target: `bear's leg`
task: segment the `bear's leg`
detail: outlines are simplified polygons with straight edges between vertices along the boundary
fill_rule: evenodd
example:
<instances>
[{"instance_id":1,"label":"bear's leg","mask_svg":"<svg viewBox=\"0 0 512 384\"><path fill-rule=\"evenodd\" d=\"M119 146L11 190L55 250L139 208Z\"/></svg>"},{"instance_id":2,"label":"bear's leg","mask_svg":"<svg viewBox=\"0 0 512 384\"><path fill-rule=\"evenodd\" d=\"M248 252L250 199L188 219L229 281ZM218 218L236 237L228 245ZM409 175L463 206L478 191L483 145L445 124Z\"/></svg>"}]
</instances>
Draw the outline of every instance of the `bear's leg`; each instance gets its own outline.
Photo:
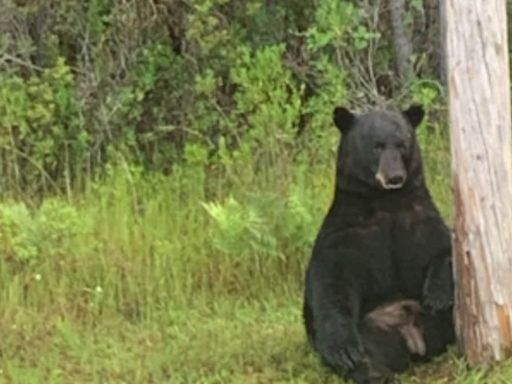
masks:
<instances>
[{"instance_id":1,"label":"bear's leg","mask_svg":"<svg viewBox=\"0 0 512 384\"><path fill-rule=\"evenodd\" d=\"M359 363L354 369L347 373L346 377L358 384L382 384L393 383L395 374L405 371L409 366L411 362L410 353L403 337L398 330L384 330L373 327L366 324L362 324L360 329L362 341L365 349L366 356L365 360Z\"/></svg>"},{"instance_id":2,"label":"bear's leg","mask_svg":"<svg viewBox=\"0 0 512 384\"><path fill-rule=\"evenodd\" d=\"M447 347L455 342L455 337L454 324L452 310L450 309L435 314L423 313L419 318L418 325L422 330L423 335L426 346L426 352L424 356L414 356L414 361L427 361L441 354L446 351Z\"/></svg>"}]
</instances>

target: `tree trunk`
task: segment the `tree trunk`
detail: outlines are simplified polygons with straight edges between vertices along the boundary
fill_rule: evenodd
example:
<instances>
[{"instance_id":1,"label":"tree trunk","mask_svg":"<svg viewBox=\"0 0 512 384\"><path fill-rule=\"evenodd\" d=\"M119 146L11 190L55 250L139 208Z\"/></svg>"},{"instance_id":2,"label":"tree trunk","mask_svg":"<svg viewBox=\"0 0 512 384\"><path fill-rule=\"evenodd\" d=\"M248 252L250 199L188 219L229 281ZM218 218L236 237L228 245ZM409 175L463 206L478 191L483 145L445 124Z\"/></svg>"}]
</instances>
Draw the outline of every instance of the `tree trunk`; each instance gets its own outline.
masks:
<instances>
[{"instance_id":1,"label":"tree trunk","mask_svg":"<svg viewBox=\"0 0 512 384\"><path fill-rule=\"evenodd\" d=\"M444 43L443 23L440 21L444 19L443 12L444 7L442 7L439 0L423 0L423 8L425 16L424 45L424 51L431 52L429 55L431 66L433 71L445 86L446 85L445 66L445 51L443 41Z\"/></svg>"},{"instance_id":2,"label":"tree trunk","mask_svg":"<svg viewBox=\"0 0 512 384\"><path fill-rule=\"evenodd\" d=\"M445 0L445 18L451 133L452 169L455 204L455 221L454 256L456 287L456 320L459 345L471 363L487 363L504 358L512 346L512 178L510 103L506 13L506 0Z\"/></svg>"},{"instance_id":3,"label":"tree trunk","mask_svg":"<svg viewBox=\"0 0 512 384\"><path fill-rule=\"evenodd\" d=\"M395 63L397 72L402 84L409 80L411 77L413 72L412 67L412 45L411 40L404 22L405 22L405 0L390 0L389 2L392 28L393 30L393 39L395 54Z\"/></svg>"},{"instance_id":4,"label":"tree trunk","mask_svg":"<svg viewBox=\"0 0 512 384\"><path fill-rule=\"evenodd\" d=\"M441 21L440 26L440 42L438 52L439 72L439 76L442 84L446 86L448 81L447 78L447 57L446 21L446 12L447 6L444 4L440 4L439 9L439 17Z\"/></svg>"}]
</instances>

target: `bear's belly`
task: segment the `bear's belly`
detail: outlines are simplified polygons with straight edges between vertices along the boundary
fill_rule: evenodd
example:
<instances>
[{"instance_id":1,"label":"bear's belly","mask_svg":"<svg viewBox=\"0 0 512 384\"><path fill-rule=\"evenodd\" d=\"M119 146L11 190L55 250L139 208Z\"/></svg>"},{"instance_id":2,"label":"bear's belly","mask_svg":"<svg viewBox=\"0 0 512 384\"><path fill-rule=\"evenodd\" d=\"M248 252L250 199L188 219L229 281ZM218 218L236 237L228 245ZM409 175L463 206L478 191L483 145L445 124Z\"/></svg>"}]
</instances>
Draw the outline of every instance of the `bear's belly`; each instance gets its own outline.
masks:
<instances>
[{"instance_id":1,"label":"bear's belly","mask_svg":"<svg viewBox=\"0 0 512 384\"><path fill-rule=\"evenodd\" d=\"M424 270L425 269L413 264L406 266L394 263L390 263L386 268L379 268L375 266L368 270L368 282L365 288L361 304L362 304L361 313L366 313L383 303L403 299L408 299L421 300L424 277Z\"/></svg>"},{"instance_id":2,"label":"bear's belly","mask_svg":"<svg viewBox=\"0 0 512 384\"><path fill-rule=\"evenodd\" d=\"M412 298L419 298L421 295L426 271L432 259L450 251L451 245L449 231L442 221L437 217L419 217L414 221L398 220L394 223L393 227L391 243L392 249L391 253L396 267L397 281L399 282L400 290Z\"/></svg>"}]
</instances>

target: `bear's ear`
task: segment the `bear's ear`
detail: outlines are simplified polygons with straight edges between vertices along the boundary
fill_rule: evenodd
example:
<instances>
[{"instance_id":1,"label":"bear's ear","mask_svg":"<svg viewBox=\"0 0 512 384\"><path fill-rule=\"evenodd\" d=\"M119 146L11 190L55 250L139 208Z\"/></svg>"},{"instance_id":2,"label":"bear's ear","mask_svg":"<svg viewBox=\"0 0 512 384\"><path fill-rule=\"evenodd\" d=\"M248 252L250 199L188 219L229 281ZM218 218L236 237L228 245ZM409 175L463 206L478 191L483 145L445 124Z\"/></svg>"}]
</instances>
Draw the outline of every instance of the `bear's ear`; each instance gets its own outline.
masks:
<instances>
[{"instance_id":1,"label":"bear's ear","mask_svg":"<svg viewBox=\"0 0 512 384\"><path fill-rule=\"evenodd\" d=\"M402 112L413 128L415 128L420 124L423 119L424 115L424 110L422 106L423 105L416 104L418 105L413 105L411 106L406 110Z\"/></svg>"},{"instance_id":2,"label":"bear's ear","mask_svg":"<svg viewBox=\"0 0 512 384\"><path fill-rule=\"evenodd\" d=\"M333 119L336 126L342 133L346 133L351 127L355 119L355 115L344 107L335 107L333 114Z\"/></svg>"}]
</instances>

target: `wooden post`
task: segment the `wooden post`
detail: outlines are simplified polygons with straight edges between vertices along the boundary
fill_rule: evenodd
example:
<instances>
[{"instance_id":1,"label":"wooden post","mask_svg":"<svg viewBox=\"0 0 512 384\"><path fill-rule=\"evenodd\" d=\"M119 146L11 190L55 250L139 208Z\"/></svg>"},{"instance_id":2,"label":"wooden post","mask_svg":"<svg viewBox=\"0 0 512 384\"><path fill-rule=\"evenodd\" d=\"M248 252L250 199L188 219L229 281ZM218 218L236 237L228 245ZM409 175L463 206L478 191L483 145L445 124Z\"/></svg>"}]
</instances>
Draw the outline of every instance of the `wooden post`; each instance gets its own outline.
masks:
<instances>
[{"instance_id":1,"label":"wooden post","mask_svg":"<svg viewBox=\"0 0 512 384\"><path fill-rule=\"evenodd\" d=\"M487 363L504 358L512 346L512 166L511 115L509 85L509 66L507 42L506 0L444 0L445 25L451 132L452 169L455 206L454 264L456 284L456 323L459 345L470 363Z\"/></svg>"}]
</instances>

